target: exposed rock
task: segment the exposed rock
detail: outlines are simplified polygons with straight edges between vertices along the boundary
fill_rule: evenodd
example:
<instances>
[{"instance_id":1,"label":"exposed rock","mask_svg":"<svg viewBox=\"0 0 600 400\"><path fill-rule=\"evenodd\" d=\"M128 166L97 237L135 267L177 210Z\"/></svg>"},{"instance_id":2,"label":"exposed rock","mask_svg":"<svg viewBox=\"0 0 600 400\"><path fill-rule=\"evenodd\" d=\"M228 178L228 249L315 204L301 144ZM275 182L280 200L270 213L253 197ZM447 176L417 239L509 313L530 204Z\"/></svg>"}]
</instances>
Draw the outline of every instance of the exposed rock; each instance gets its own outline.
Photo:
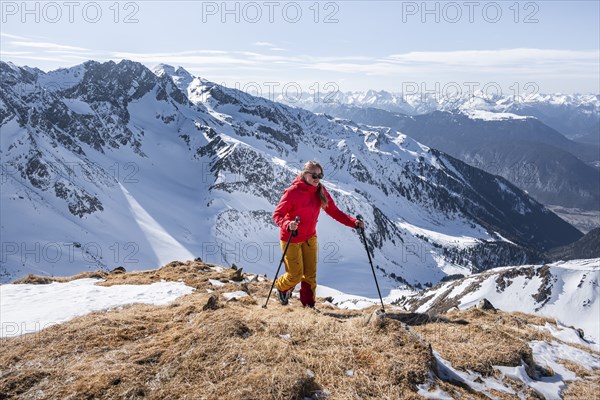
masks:
<instances>
[{"instance_id":1,"label":"exposed rock","mask_svg":"<svg viewBox=\"0 0 600 400\"><path fill-rule=\"evenodd\" d=\"M492 304L490 301L485 298L484 298L480 300L477 306L478 309L485 310L489 310L496 311L496 309Z\"/></svg>"},{"instance_id":2,"label":"exposed rock","mask_svg":"<svg viewBox=\"0 0 600 400\"><path fill-rule=\"evenodd\" d=\"M236 282L240 282L244 280L243 271L242 273L243 268L235 269L238 268L235 264L231 267L235 266L235 268L233 268L235 272L231 274L230 278L229 279Z\"/></svg>"},{"instance_id":3,"label":"exposed rock","mask_svg":"<svg viewBox=\"0 0 600 400\"><path fill-rule=\"evenodd\" d=\"M380 326L383 322L386 314L380 310L378 309L367 315L361 318L359 318L357 323L361 326L366 326L372 324L376 326Z\"/></svg>"},{"instance_id":4,"label":"exposed rock","mask_svg":"<svg viewBox=\"0 0 600 400\"><path fill-rule=\"evenodd\" d=\"M538 292L532 296L540 305L536 308L536 312L543 307L551 298L553 285L557 278L553 276L548 265L545 265L538 269L537 268L536 274L541 278L542 282L538 289Z\"/></svg>"},{"instance_id":5,"label":"exposed rock","mask_svg":"<svg viewBox=\"0 0 600 400\"><path fill-rule=\"evenodd\" d=\"M211 295L207 302L203 307L203 311L211 310L215 310L221 307L218 304L218 297L215 295Z\"/></svg>"}]
</instances>

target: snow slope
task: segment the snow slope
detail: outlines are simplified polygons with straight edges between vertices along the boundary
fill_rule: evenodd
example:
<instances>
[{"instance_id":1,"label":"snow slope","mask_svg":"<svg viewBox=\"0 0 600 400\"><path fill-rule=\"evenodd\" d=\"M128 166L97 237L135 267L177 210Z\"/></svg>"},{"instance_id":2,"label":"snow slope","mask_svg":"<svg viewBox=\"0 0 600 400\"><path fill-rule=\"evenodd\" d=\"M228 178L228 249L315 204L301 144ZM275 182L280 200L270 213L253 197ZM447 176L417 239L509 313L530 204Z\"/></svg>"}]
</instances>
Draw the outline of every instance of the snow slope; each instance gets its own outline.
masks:
<instances>
[{"instance_id":1,"label":"snow slope","mask_svg":"<svg viewBox=\"0 0 600 400\"><path fill-rule=\"evenodd\" d=\"M587 339L594 342L597 350L600 343L600 259L589 259L555 263L544 265L531 265L496 268L477 275L445 283L421 293L406 303L416 312L427 312L433 309L440 311L436 306L444 303L446 309L454 306L463 309L475 306L481 299L486 298L497 308L506 311L517 311L555 318L564 325L583 329Z\"/></svg>"},{"instance_id":2,"label":"snow slope","mask_svg":"<svg viewBox=\"0 0 600 400\"><path fill-rule=\"evenodd\" d=\"M54 282L49 284L9 284L0 286L0 337L9 337L38 332L43 329L53 325L65 322L75 317L98 311L105 311L123 306L128 304L141 303L160 305L168 304L181 296L192 293L194 289L179 282L161 282L148 285L117 285L105 287L95 285L103 280L87 278L63 283Z\"/></svg>"}]
</instances>

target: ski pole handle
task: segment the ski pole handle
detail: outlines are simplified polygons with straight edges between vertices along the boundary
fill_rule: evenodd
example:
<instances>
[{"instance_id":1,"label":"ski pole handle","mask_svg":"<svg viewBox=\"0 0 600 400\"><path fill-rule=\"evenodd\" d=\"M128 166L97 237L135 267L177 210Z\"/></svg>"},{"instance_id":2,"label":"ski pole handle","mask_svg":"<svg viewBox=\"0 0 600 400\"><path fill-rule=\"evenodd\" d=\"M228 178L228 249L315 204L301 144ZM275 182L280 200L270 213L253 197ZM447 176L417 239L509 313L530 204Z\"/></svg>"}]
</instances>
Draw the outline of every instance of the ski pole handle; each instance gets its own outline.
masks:
<instances>
[{"instance_id":1,"label":"ski pole handle","mask_svg":"<svg viewBox=\"0 0 600 400\"><path fill-rule=\"evenodd\" d=\"M364 223L363 218L359 213L356 217L356 219ZM360 231L364 231L364 228L360 228L359 226L355 227Z\"/></svg>"},{"instance_id":2,"label":"ski pole handle","mask_svg":"<svg viewBox=\"0 0 600 400\"><path fill-rule=\"evenodd\" d=\"M291 236L295 236L294 237L298 235L298 231L297 229L292 231L291 232ZM299 221L300 223L300 219L299 216L296 216L294 222L298 223Z\"/></svg>"}]
</instances>

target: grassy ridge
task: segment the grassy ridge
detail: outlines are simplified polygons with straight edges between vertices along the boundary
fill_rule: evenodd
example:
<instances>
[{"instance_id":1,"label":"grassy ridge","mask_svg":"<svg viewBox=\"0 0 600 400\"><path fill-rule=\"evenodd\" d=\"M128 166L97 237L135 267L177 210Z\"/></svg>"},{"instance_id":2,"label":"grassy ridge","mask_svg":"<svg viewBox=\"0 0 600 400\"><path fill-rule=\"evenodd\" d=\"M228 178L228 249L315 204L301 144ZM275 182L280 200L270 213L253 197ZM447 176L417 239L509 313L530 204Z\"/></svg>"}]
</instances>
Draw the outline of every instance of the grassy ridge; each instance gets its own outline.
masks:
<instances>
[{"instance_id":1,"label":"grassy ridge","mask_svg":"<svg viewBox=\"0 0 600 400\"><path fill-rule=\"evenodd\" d=\"M106 312L95 312L26 336L0 340L0 399L292 399L418 399L419 385L429 384L457 397L477 399L488 398L461 382L438 376L434 350L458 369L475 371L485 376L498 376L492 365L519 366L524 359L533 375L538 370L527 343L531 340L555 341L548 333L531 328L531 324L542 325L550 320L528 315L478 310L456 311L435 317L391 310L385 319L374 315L375 308L358 311L340 310L322 302L318 303L319 313L303 308L296 299L285 308L273 300L267 309L261 308L271 283L245 274L241 270L227 269L197 262L173 262L158 270L128 273L97 273L105 279L100 285L145 284L164 280L184 282L197 290L167 306L137 304ZM565 398L590 398L598 390L599 370L591 371L571 362L570 367L583 379L568 386ZM537 394L516 381L504 380L506 384L532 398ZM250 296L227 302L222 293L243 290ZM511 399L519 396L491 390L498 399ZM40 278L28 277L22 283L41 282ZM208 279L220 280L224 286L213 286Z\"/></svg>"}]
</instances>

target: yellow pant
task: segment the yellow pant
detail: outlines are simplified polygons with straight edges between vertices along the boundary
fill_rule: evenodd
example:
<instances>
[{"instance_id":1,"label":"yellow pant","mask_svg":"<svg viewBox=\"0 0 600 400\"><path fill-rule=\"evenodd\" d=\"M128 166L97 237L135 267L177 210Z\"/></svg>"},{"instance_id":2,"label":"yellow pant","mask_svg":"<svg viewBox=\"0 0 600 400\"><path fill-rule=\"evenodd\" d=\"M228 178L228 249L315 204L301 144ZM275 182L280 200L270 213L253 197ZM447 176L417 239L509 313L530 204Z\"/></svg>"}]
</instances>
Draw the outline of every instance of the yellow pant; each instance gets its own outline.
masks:
<instances>
[{"instance_id":1,"label":"yellow pant","mask_svg":"<svg viewBox=\"0 0 600 400\"><path fill-rule=\"evenodd\" d=\"M290 243L284 259L286 269L286 273L276 280L276 286L279 291L287 291L294 288L298 283L302 282L300 294L300 299L303 305L314 305L316 297L316 289L317 285L316 280L317 258L317 237L313 236L306 241L298 243ZM280 244L283 252L286 245L287 241L281 241Z\"/></svg>"}]
</instances>

